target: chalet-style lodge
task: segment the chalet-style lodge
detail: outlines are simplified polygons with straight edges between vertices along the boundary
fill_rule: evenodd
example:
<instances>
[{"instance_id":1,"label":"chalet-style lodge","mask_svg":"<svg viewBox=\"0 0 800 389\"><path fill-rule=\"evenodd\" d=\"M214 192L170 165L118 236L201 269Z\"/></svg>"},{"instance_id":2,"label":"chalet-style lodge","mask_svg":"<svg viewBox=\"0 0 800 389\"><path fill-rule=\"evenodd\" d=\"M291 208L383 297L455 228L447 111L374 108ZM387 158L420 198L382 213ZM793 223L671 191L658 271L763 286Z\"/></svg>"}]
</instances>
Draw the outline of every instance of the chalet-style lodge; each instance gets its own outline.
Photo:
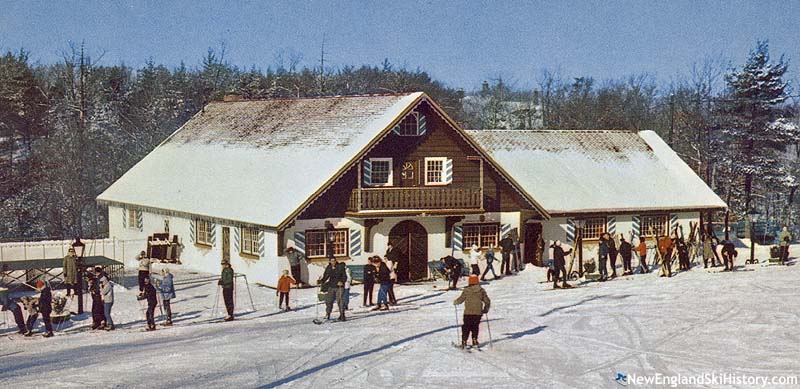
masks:
<instances>
[{"instance_id":1,"label":"chalet-style lodge","mask_svg":"<svg viewBox=\"0 0 800 389\"><path fill-rule=\"evenodd\" d=\"M725 205L654 132L464 131L425 93L410 94L215 102L208 105L99 196L97 201L109 205L109 236L121 239L143 239L158 232L178 236L181 244L180 259L186 265L202 271L217 272L222 259L229 259L237 272L244 273L252 280L274 286L281 270L289 268L284 249L294 247L309 258L308 275L312 282L320 276L329 253L351 265L364 264L369 256L385 254L388 242L403 254L397 270L400 282L429 278L427 263L452 253L459 258L473 243L483 248L495 244L507 234L518 235L523 257L532 262L539 233L546 241L561 240L569 244L574 240L576 220L581 220L587 243L604 231L634 235L663 232L698 219L701 211L724 209ZM332 236L334 245L324 244Z\"/></svg>"}]
</instances>

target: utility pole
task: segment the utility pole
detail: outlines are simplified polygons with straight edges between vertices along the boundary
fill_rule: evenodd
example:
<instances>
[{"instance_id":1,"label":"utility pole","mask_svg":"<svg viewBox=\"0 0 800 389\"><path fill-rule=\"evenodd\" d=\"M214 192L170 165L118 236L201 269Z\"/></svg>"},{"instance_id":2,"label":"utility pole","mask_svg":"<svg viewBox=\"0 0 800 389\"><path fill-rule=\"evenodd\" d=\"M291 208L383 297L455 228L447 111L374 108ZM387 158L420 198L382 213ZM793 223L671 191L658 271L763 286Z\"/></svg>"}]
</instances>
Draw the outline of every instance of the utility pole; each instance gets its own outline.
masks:
<instances>
[{"instance_id":1,"label":"utility pole","mask_svg":"<svg viewBox=\"0 0 800 389\"><path fill-rule=\"evenodd\" d=\"M321 55L320 64L321 62L320 71L320 95L324 95L325 93L325 74L324 76L325 69L324 71L325 43L326 36L324 33L323 36L321 50Z\"/></svg>"}]
</instances>

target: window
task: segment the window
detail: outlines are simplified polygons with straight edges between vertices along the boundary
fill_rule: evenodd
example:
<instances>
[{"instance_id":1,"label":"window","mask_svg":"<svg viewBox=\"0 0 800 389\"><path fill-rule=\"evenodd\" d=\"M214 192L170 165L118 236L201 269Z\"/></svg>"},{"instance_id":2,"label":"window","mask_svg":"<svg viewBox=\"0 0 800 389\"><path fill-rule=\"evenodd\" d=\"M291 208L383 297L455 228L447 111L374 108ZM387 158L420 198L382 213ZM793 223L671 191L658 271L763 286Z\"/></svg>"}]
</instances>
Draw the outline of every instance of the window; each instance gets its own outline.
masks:
<instances>
[{"instance_id":1,"label":"window","mask_svg":"<svg viewBox=\"0 0 800 389\"><path fill-rule=\"evenodd\" d=\"M254 255L259 255L258 230L253 228L242 227L240 230L241 234L241 252L245 254Z\"/></svg>"},{"instance_id":2,"label":"window","mask_svg":"<svg viewBox=\"0 0 800 389\"><path fill-rule=\"evenodd\" d=\"M403 136L415 136L419 135L419 113L415 112L410 112L398 125L398 129L397 134Z\"/></svg>"},{"instance_id":3,"label":"window","mask_svg":"<svg viewBox=\"0 0 800 389\"><path fill-rule=\"evenodd\" d=\"M212 245L211 238L211 233L213 226L212 222L197 219L196 222L195 234L196 234L195 241L199 244L211 246Z\"/></svg>"},{"instance_id":4,"label":"window","mask_svg":"<svg viewBox=\"0 0 800 389\"><path fill-rule=\"evenodd\" d=\"M486 224L467 224L463 225L463 235L462 239L463 243L463 248L466 250L470 249L473 244L481 248L486 248L490 246L496 246L499 241L499 224L495 223L488 223Z\"/></svg>"},{"instance_id":5,"label":"window","mask_svg":"<svg viewBox=\"0 0 800 389\"><path fill-rule=\"evenodd\" d=\"M601 217L599 218L591 218L585 219L585 226L581 229L576 229L576 237L579 232L582 239L599 239L602 234L606 232L606 218Z\"/></svg>"},{"instance_id":6,"label":"window","mask_svg":"<svg viewBox=\"0 0 800 389\"><path fill-rule=\"evenodd\" d=\"M666 234L668 231L668 215L643 215L641 217L640 232L641 236L652 237L656 234Z\"/></svg>"},{"instance_id":7,"label":"window","mask_svg":"<svg viewBox=\"0 0 800 389\"><path fill-rule=\"evenodd\" d=\"M445 178L444 169L447 158L441 157L432 157L428 158L425 158L425 185L431 185L444 184L446 183Z\"/></svg>"},{"instance_id":8,"label":"window","mask_svg":"<svg viewBox=\"0 0 800 389\"><path fill-rule=\"evenodd\" d=\"M138 221L140 216L139 214L141 211L134 209L127 209L127 213L126 215L128 228L135 229L139 229L139 223Z\"/></svg>"},{"instance_id":9,"label":"window","mask_svg":"<svg viewBox=\"0 0 800 389\"><path fill-rule=\"evenodd\" d=\"M392 172L393 168L392 158L370 158L371 169L370 184L373 186L392 186L393 182Z\"/></svg>"},{"instance_id":10,"label":"window","mask_svg":"<svg viewBox=\"0 0 800 389\"><path fill-rule=\"evenodd\" d=\"M306 255L310 258L328 257L328 250L333 250L333 256L338 257L347 257L348 229L333 229L331 230L306 230ZM333 243L328 242L329 240Z\"/></svg>"}]
</instances>

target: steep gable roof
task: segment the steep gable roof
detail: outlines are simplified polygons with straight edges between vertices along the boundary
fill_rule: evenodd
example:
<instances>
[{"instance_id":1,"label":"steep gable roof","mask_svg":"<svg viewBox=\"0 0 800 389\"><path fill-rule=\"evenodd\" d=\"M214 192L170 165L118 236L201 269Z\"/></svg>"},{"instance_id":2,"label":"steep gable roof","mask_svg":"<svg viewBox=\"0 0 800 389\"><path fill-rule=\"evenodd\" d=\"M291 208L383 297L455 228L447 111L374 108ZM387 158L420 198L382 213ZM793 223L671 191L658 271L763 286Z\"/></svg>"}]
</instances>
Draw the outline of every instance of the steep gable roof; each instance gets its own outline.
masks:
<instances>
[{"instance_id":1,"label":"steep gable roof","mask_svg":"<svg viewBox=\"0 0 800 389\"><path fill-rule=\"evenodd\" d=\"M723 209L727 206L658 135L651 131L634 132L630 131L545 131L477 130L468 132L517 182L551 214L598 213L607 212L706 209Z\"/></svg>"},{"instance_id":2,"label":"steep gable roof","mask_svg":"<svg viewBox=\"0 0 800 389\"><path fill-rule=\"evenodd\" d=\"M163 142L100 195L97 199L100 203L145 207L282 229L333 183L357 160L411 110L424 100L500 172L503 177L546 218L548 213L531 198L467 135L431 100L422 92L404 94L333 97L211 103Z\"/></svg>"},{"instance_id":3,"label":"steep gable roof","mask_svg":"<svg viewBox=\"0 0 800 389\"><path fill-rule=\"evenodd\" d=\"M208 105L114 183L97 198L99 202L157 208L266 226L277 226L335 175L354 156L423 97L422 92L404 94L229 102L215 102Z\"/></svg>"}]
</instances>

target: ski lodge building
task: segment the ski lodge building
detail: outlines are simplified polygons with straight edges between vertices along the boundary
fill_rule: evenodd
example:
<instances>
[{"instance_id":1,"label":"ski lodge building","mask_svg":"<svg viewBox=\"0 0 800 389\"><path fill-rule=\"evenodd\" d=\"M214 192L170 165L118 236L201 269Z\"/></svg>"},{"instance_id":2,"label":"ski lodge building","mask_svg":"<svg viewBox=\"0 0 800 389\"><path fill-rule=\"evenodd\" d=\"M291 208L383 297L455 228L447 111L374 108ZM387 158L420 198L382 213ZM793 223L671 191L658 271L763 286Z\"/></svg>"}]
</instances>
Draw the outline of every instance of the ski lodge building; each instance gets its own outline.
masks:
<instances>
[{"instance_id":1,"label":"ski lodge building","mask_svg":"<svg viewBox=\"0 0 800 389\"><path fill-rule=\"evenodd\" d=\"M559 239L569 244L575 236L574 220L586 219L585 238L602 231L625 233L668 228L698 220L700 211L723 209L727 207L654 132L627 132L483 131L465 132L424 92L405 94L214 102L204 108L107 189L96 199L109 207L109 236L119 239L144 239L156 233L177 235L182 247L179 258L187 266L204 272L219 272L221 260L229 260L236 272L246 274L249 280L275 286L281 270L290 268L284 252L290 246L304 253L310 262L302 271L311 283L321 275L330 254L350 265L365 264L369 256L384 254L390 241L401 254L397 273L400 282L428 279L428 262L450 254L461 258L473 243L485 248L509 234L519 236L524 258L533 259L533 244L541 233L547 241Z\"/></svg>"}]
</instances>

